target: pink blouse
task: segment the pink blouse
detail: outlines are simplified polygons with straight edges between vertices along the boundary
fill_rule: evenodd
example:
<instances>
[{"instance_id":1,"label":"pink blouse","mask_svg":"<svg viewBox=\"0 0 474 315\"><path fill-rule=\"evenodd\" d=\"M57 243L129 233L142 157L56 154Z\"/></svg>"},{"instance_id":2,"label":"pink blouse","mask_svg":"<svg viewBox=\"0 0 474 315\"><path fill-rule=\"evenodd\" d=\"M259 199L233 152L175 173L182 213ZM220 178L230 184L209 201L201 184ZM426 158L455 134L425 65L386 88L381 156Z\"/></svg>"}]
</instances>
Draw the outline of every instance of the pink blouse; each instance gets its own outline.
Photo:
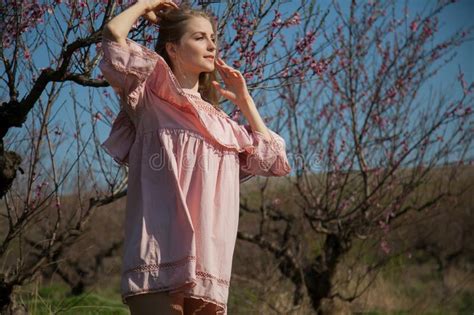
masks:
<instances>
[{"instance_id":1,"label":"pink blouse","mask_svg":"<svg viewBox=\"0 0 474 315\"><path fill-rule=\"evenodd\" d=\"M240 125L223 112L202 99L200 94L189 89L182 88L164 59L157 53L127 38L127 48L105 38L102 42L103 57L99 66L105 78L119 96L122 108L113 124L110 134L101 147L119 164L128 166L129 170L125 225L125 233L121 283L122 302L127 305L126 297L156 291L182 292L185 296L216 304L220 314L226 314L233 254L237 235L239 215L239 184L253 176L285 176L291 171L286 155L284 139L270 129L271 141L261 133L250 129L248 125Z\"/></svg>"}]
</instances>

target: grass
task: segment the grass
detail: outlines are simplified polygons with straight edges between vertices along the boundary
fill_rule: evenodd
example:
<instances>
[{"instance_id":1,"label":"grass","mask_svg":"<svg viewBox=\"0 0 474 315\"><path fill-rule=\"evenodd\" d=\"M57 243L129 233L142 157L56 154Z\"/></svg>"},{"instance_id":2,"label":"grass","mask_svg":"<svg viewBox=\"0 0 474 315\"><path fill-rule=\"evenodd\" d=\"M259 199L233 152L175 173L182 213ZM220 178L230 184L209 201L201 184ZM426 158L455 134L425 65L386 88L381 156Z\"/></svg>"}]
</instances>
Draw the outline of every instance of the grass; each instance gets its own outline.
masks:
<instances>
[{"instance_id":1,"label":"grass","mask_svg":"<svg viewBox=\"0 0 474 315\"><path fill-rule=\"evenodd\" d=\"M72 296L68 295L68 289L65 285L57 284L51 284L51 285L31 290L26 289L20 292L17 297L17 303L25 305L27 307L29 314L35 315L50 314L82 314L86 315L99 314L129 314L128 307L122 303L120 296L108 290L98 292L94 292L90 290L85 293L78 296Z\"/></svg>"}]
</instances>

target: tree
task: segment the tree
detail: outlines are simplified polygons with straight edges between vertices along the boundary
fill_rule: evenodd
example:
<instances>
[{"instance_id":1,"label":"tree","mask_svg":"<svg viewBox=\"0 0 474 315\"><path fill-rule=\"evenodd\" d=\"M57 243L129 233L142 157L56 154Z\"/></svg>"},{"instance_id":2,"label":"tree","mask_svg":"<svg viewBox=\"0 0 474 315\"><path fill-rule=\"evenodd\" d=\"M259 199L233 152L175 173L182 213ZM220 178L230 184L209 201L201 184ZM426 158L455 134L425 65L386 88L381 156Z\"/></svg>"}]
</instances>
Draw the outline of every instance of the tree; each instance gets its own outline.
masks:
<instances>
[{"instance_id":1,"label":"tree","mask_svg":"<svg viewBox=\"0 0 474 315\"><path fill-rule=\"evenodd\" d=\"M469 39L470 29L460 30L446 39L440 39L438 22L441 12L451 5L451 1L439 1L429 10L413 16L406 5L401 8L398 1L343 2L333 1L326 9L336 14L333 25L326 19L301 19L307 23L295 45L287 42L288 71L291 78L280 76L280 84L277 88L285 112L282 124L289 134L289 149L294 160L296 174L284 186L285 195L271 201L265 191L266 181L261 185L262 195L257 205L244 200L241 206L244 211L255 216L257 230L253 233L239 232L239 239L254 244L274 257L282 274L295 285L293 304L286 311L298 306L308 297L316 313L325 313L327 303L334 299L353 301L367 289L371 281L351 287L351 281L337 285L335 276L344 257L359 240L377 240L382 250L388 254L391 250L388 238L391 227L411 213L433 209L442 201L456 196L472 187L464 187L461 192L454 190L454 182L472 153L472 128L467 124L472 117L472 100L473 84L465 82L462 71L449 89L457 88L455 93L448 94L449 90L431 93L427 87L453 58L459 46ZM367 270L348 277L371 278L386 259L382 259ZM316 254L309 253L307 229L317 244ZM309 4L304 11L308 16L322 13ZM433 178L440 177L444 179L437 185L433 185ZM297 210L290 211L292 203Z\"/></svg>"},{"instance_id":2,"label":"tree","mask_svg":"<svg viewBox=\"0 0 474 315\"><path fill-rule=\"evenodd\" d=\"M100 58L95 46L101 39L101 29L117 6L115 3L106 4L98 3L50 1L40 4L36 1L5 1L0 8L2 36L1 56L3 61L2 69L5 74L1 87L8 100L3 101L0 110L0 196L5 200L0 221L1 227L0 258L5 269L0 271L0 307L2 313L11 312L15 307L13 299L14 288L29 283L39 275L59 274L70 285L72 293L80 293L87 279L77 261L71 261L71 249L88 231L89 221L99 207L109 204L126 195L126 171L110 164L104 154L98 148L97 122L110 120L114 116L110 110L103 115L95 109L92 95L85 99L84 87L98 88L108 86L107 82L92 75ZM105 258L121 244L112 243L97 251L87 269L96 270ZM48 57L47 63L50 67L37 69L47 58L32 58L41 54ZM64 106L73 118L70 124L64 121ZM72 82L71 90L67 91L67 82ZM66 92L71 96L64 100Z\"/></svg>"}]
</instances>

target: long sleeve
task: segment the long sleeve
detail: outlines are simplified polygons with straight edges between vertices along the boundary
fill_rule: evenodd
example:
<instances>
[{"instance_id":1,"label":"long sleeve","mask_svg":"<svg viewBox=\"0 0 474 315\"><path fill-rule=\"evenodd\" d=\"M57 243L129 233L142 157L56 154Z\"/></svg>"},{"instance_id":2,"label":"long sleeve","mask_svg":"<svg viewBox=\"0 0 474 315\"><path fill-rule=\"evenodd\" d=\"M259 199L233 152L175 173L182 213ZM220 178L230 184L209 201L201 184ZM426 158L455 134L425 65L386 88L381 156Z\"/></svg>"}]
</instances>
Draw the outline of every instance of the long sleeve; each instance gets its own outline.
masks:
<instances>
[{"instance_id":1,"label":"long sleeve","mask_svg":"<svg viewBox=\"0 0 474 315\"><path fill-rule=\"evenodd\" d=\"M130 149L135 140L136 132L135 126L133 122L136 118L135 111L139 103L144 92L145 84L146 80L154 70L159 55L147 48L127 38L127 47L123 47L118 43L103 37L102 44L103 58L99 64L99 68L106 79L120 98L121 110L112 124L112 128L108 137L102 144L105 151L120 165L128 165L128 158Z\"/></svg>"},{"instance_id":2,"label":"long sleeve","mask_svg":"<svg viewBox=\"0 0 474 315\"><path fill-rule=\"evenodd\" d=\"M99 69L101 70L104 77L125 104L129 105L131 109L135 109L139 102L144 90L146 80L153 71L156 65L159 55L146 47L141 45L130 39L126 38L127 48L118 43L103 37L102 44L103 57L99 64Z\"/></svg>"},{"instance_id":3,"label":"long sleeve","mask_svg":"<svg viewBox=\"0 0 474 315\"><path fill-rule=\"evenodd\" d=\"M271 140L266 139L262 133L257 131L249 131L250 136L252 137L255 150L253 153L245 152L239 153L240 171L240 182L243 182L256 175L265 176L285 176L291 172L291 167L288 161L286 153L286 145L285 140L271 129L267 128L271 136ZM250 129L247 125L245 129Z\"/></svg>"},{"instance_id":4,"label":"long sleeve","mask_svg":"<svg viewBox=\"0 0 474 315\"><path fill-rule=\"evenodd\" d=\"M108 137L101 145L107 153L109 155L114 159L114 161L120 165L124 165L128 166L129 160L129 152L134 141L136 136L136 131L135 127L127 113L122 109L118 114L113 123L110 133Z\"/></svg>"}]
</instances>

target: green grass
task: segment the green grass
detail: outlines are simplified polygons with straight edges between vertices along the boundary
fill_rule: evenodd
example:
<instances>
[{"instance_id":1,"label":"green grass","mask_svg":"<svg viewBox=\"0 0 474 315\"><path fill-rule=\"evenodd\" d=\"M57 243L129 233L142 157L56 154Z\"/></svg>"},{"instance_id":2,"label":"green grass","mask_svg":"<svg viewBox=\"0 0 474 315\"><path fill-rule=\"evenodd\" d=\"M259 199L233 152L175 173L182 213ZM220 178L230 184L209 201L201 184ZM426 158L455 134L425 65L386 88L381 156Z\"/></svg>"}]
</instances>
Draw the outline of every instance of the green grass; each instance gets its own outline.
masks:
<instances>
[{"instance_id":1,"label":"green grass","mask_svg":"<svg viewBox=\"0 0 474 315\"><path fill-rule=\"evenodd\" d=\"M86 290L87 292L78 296L68 296L68 287L58 284L52 284L50 286L39 288L37 294L30 290L21 292L17 298L18 303L26 305L29 313L33 315L52 314L82 314L86 315L99 314L129 314L128 307L122 303L120 295L109 290L98 292L92 292L92 290Z\"/></svg>"}]
</instances>

